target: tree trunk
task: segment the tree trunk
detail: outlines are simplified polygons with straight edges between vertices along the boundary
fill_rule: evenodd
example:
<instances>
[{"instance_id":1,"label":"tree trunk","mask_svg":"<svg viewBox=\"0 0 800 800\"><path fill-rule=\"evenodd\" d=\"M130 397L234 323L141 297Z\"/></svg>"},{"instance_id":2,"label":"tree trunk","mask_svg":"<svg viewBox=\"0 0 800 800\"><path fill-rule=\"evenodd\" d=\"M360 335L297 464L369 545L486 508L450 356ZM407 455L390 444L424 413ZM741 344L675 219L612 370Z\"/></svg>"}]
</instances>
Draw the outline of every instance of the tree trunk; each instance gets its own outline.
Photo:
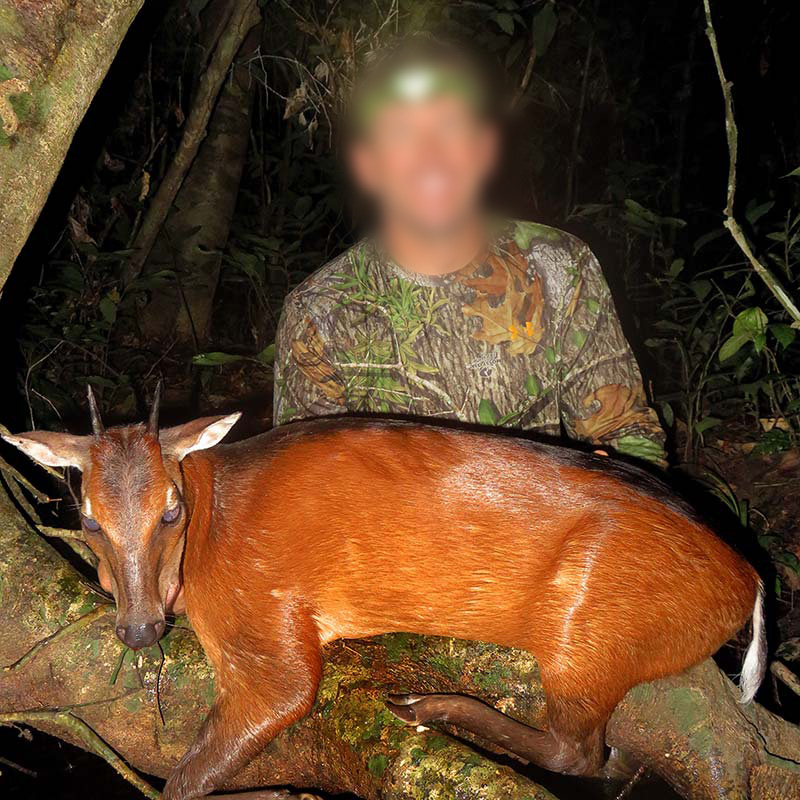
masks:
<instances>
[{"instance_id":1,"label":"tree trunk","mask_svg":"<svg viewBox=\"0 0 800 800\"><path fill-rule=\"evenodd\" d=\"M191 110L185 124L180 144L149 206L133 243L134 252L123 269L122 284L126 287L139 275L152 250L179 191L206 135L209 122L220 92L229 74L230 66L249 32L260 20L260 13L254 0L237 0L227 7L227 14L223 16L224 24L198 84Z\"/></svg>"},{"instance_id":2,"label":"tree trunk","mask_svg":"<svg viewBox=\"0 0 800 800\"><path fill-rule=\"evenodd\" d=\"M173 338L181 345L203 344L209 335L213 302L219 276L222 253L228 238L249 142L251 108L256 83L246 64L260 42L261 26L256 26L250 32L236 55L235 66L223 86L209 122L207 134L176 197L174 205L144 269L145 273L168 269L176 271L176 282L158 290L141 312L140 323L143 335L158 340ZM218 0L217 5L230 6L230 0ZM205 20L204 27L214 27L213 20Z\"/></svg>"},{"instance_id":3,"label":"tree trunk","mask_svg":"<svg viewBox=\"0 0 800 800\"><path fill-rule=\"evenodd\" d=\"M163 641L165 659L158 684L160 655L158 647L135 654L125 649L113 634L113 611L79 574L18 515L4 492L0 497L0 663L7 665L0 678L0 724L24 722L103 755L108 746L142 772L166 777L195 733L213 697L213 677L200 646L183 618ZM478 643L397 634L364 641L337 642L326 648L325 674L313 713L281 735L232 783L232 787L291 785L352 792L368 800L415 800L421 797L552 799L552 795L534 782L441 732L404 727L384 706L390 692L461 692L480 697L520 720L535 725L543 723L544 701L536 660L529 654ZM710 660L680 675L632 689L612 717L606 740L652 768L686 797L695 800L747 799L751 782L754 800L770 800L779 791L800 791L800 730L756 705L744 708L736 703L737 691Z\"/></svg>"},{"instance_id":4,"label":"tree trunk","mask_svg":"<svg viewBox=\"0 0 800 800\"><path fill-rule=\"evenodd\" d=\"M57 0L0 0L0 199L0 287L4 283L37 218L63 162L75 132L103 79L131 23L142 5L143 0Z\"/></svg>"}]
</instances>

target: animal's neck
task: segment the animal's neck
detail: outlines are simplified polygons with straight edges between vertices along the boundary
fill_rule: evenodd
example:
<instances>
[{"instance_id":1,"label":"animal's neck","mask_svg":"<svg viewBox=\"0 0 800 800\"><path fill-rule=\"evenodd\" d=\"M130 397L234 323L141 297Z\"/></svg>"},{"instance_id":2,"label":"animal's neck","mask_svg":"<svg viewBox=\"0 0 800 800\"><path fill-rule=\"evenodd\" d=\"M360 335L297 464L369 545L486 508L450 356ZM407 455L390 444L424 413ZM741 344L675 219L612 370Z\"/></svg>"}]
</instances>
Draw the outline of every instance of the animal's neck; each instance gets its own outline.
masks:
<instances>
[{"instance_id":1,"label":"animal's neck","mask_svg":"<svg viewBox=\"0 0 800 800\"><path fill-rule=\"evenodd\" d=\"M181 463L184 499L188 519L183 569L183 577L185 589L191 581L192 574L196 566L203 563L204 554L209 546L212 537L211 524L212 516L211 511L214 498L214 466L212 461L205 453L197 452L188 455Z\"/></svg>"}]
</instances>

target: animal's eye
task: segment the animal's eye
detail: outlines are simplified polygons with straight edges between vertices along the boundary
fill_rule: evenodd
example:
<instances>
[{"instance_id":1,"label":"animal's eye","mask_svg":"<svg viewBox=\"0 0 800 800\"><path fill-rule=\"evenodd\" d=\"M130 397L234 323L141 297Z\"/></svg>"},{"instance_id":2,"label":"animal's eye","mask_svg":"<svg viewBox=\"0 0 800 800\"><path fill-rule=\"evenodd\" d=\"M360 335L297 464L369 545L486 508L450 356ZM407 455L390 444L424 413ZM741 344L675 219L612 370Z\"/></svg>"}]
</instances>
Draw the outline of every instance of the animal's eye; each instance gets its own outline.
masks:
<instances>
[{"instance_id":1,"label":"animal's eye","mask_svg":"<svg viewBox=\"0 0 800 800\"><path fill-rule=\"evenodd\" d=\"M99 532L101 528L100 524L94 519L89 517L83 516L82 521L83 526L87 531L92 532Z\"/></svg>"},{"instance_id":2,"label":"animal's eye","mask_svg":"<svg viewBox=\"0 0 800 800\"><path fill-rule=\"evenodd\" d=\"M181 508L179 504L171 508L166 509L162 515L162 522L169 524L173 523L179 518Z\"/></svg>"}]
</instances>

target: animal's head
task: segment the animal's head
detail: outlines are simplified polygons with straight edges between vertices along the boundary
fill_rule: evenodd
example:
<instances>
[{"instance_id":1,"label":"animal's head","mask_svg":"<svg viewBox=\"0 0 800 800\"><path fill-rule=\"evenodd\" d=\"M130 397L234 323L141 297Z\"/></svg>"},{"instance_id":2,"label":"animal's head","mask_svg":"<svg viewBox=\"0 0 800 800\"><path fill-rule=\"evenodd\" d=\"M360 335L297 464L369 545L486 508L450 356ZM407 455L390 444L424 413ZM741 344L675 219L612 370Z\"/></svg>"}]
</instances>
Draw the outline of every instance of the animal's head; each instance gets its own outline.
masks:
<instances>
[{"instance_id":1,"label":"animal's head","mask_svg":"<svg viewBox=\"0 0 800 800\"><path fill-rule=\"evenodd\" d=\"M113 593L117 606L116 631L120 639L133 650L152 645L164 634L165 614L172 610L182 590L181 565L188 519L180 463L191 452L215 446L238 420L240 414L202 418L160 432L158 428L158 389L148 423L104 429L94 398L89 388L93 435L83 436L41 431L2 436L37 462L54 467L75 467L82 471L81 520L85 541L98 557L98 577L103 588Z\"/></svg>"}]
</instances>

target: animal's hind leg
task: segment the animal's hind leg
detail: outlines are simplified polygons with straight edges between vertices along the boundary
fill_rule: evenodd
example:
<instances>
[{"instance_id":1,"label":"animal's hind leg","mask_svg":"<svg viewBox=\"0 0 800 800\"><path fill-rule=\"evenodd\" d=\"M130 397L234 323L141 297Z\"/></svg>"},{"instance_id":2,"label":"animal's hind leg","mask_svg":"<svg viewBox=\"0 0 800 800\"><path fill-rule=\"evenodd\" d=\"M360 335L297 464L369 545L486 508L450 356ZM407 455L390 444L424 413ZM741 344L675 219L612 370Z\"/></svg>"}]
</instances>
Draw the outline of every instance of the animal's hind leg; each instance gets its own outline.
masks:
<instances>
[{"instance_id":1,"label":"animal's hind leg","mask_svg":"<svg viewBox=\"0 0 800 800\"><path fill-rule=\"evenodd\" d=\"M408 724L422 724L432 722L447 722L477 735L524 759L550 770L579 775L600 775L603 763L603 743L604 723L599 723L580 736L573 733L571 728L553 728L547 731L538 730L517 721L475 698L459 695L394 695L387 705L390 711ZM568 713L569 707L559 710Z\"/></svg>"},{"instance_id":2,"label":"animal's hind leg","mask_svg":"<svg viewBox=\"0 0 800 800\"><path fill-rule=\"evenodd\" d=\"M608 714L581 700L565 699L545 688L549 734L552 740L550 750L543 759L538 761L539 765L554 771L573 775L598 776L602 774L605 761L605 730Z\"/></svg>"}]
</instances>

